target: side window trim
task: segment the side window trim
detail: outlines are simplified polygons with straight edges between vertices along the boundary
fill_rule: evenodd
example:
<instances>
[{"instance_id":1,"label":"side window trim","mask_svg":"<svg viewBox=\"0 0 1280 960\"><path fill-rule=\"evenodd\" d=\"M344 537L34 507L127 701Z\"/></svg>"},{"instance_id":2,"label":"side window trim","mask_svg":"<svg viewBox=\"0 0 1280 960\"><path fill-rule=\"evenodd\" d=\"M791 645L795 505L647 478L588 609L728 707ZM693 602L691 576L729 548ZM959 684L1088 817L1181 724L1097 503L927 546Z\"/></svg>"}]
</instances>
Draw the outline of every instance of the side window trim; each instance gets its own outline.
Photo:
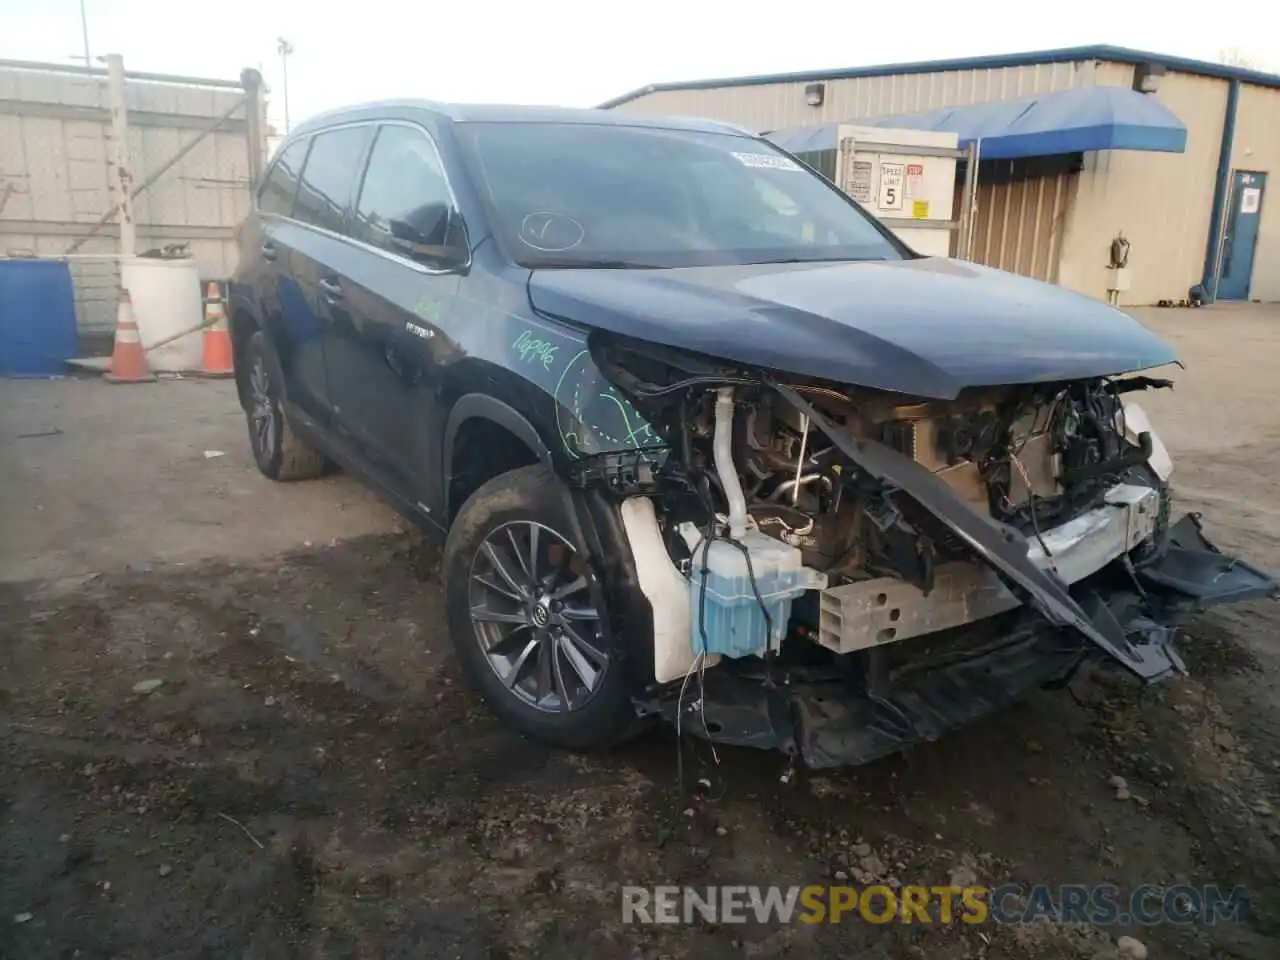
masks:
<instances>
[{"instance_id":1,"label":"side window trim","mask_svg":"<svg viewBox=\"0 0 1280 960\"><path fill-rule=\"evenodd\" d=\"M281 148L268 169L254 196L254 204L256 212L270 216L275 216L291 220L297 197L298 190L314 139L313 135L308 134L297 138ZM271 178L283 160L286 153L299 144L305 144L306 148L302 153L301 161L294 175L293 187L291 193L288 214L267 212L261 209L261 199L270 183Z\"/></svg>"},{"instance_id":2,"label":"side window trim","mask_svg":"<svg viewBox=\"0 0 1280 960\"><path fill-rule=\"evenodd\" d=\"M346 197L341 200L340 218L337 230L298 217L298 199L303 184L306 180L307 168L315 149L315 145L323 136L349 130L375 128L376 121L364 121L340 123L314 131L307 135L310 142L302 168L298 175L298 183L289 221L304 227L346 240L351 240L350 231L353 210L356 199L356 185L363 177L363 169L368 160L376 134L376 129L367 139L355 164L361 170L360 174L349 179Z\"/></svg>"},{"instance_id":3,"label":"side window trim","mask_svg":"<svg viewBox=\"0 0 1280 960\"><path fill-rule=\"evenodd\" d=\"M315 140L314 135L306 135L303 139L307 145L303 153L301 162L296 173L292 198L287 218L292 222L303 177Z\"/></svg>"},{"instance_id":4,"label":"side window trim","mask_svg":"<svg viewBox=\"0 0 1280 960\"><path fill-rule=\"evenodd\" d=\"M361 120L336 124L309 132L282 149L272 162L254 199L255 206L262 215L282 218L307 229L320 232L371 251L422 272L432 274L458 272L455 268L438 270L408 258L372 245L351 235L352 223L362 195L378 138L385 127L403 127L423 135L432 149L447 190L450 202L456 212L460 210L457 194L435 137L427 127L417 122L399 119ZM344 215L344 232L338 233L294 217L298 194L316 138L322 134L346 128L368 126L376 128L364 151L355 185ZM308 146L297 171L289 214L271 213L260 210L259 199L270 177L289 148L305 141Z\"/></svg>"},{"instance_id":5,"label":"side window trim","mask_svg":"<svg viewBox=\"0 0 1280 960\"><path fill-rule=\"evenodd\" d=\"M373 123L374 128L366 143L358 165L357 175L352 178L352 187L346 202L343 218L342 236L349 241L354 240L354 225L357 207L367 172L382 125Z\"/></svg>"},{"instance_id":6,"label":"side window trim","mask_svg":"<svg viewBox=\"0 0 1280 960\"><path fill-rule=\"evenodd\" d=\"M365 154L362 166L358 176L352 200L350 213L354 214L359 208L360 201L364 193L365 183L376 148L381 135L387 124L378 123Z\"/></svg>"}]
</instances>

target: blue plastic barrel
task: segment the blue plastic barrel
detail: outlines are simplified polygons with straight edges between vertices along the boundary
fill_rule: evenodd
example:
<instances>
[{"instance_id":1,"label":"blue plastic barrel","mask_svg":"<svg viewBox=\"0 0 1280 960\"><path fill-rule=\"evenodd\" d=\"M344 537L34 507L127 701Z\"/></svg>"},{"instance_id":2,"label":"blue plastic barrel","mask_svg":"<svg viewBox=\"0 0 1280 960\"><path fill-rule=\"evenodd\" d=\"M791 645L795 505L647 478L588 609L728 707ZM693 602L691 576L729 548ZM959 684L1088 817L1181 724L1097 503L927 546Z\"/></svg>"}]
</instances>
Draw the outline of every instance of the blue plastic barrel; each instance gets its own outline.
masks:
<instances>
[{"instance_id":1,"label":"blue plastic barrel","mask_svg":"<svg viewBox=\"0 0 1280 960\"><path fill-rule=\"evenodd\" d=\"M0 376L44 376L65 373L65 360L75 356L77 348L77 333L73 286L68 264L60 261L11 259L0 261Z\"/></svg>"}]
</instances>

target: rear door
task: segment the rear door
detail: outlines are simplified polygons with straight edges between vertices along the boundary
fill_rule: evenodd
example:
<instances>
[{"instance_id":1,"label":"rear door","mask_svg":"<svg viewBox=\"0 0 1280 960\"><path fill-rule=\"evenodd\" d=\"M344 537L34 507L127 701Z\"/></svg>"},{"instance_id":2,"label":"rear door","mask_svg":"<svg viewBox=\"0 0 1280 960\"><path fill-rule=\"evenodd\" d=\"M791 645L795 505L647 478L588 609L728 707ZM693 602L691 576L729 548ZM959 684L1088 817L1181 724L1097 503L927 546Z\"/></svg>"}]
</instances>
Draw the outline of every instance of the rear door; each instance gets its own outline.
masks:
<instances>
[{"instance_id":1,"label":"rear door","mask_svg":"<svg viewBox=\"0 0 1280 960\"><path fill-rule=\"evenodd\" d=\"M285 305L286 326L295 329L298 341L304 338L308 346L305 368L307 397L313 399L324 423L330 424L340 417L338 394L328 376L327 346L334 326L350 326L351 320L344 300L342 276L352 258L362 254L345 239L351 203L366 151L374 133L371 125L351 125L314 133L298 185L290 226L279 234L283 245L287 248L289 282L281 284L281 298ZM313 357L319 366L313 369Z\"/></svg>"},{"instance_id":2,"label":"rear door","mask_svg":"<svg viewBox=\"0 0 1280 960\"><path fill-rule=\"evenodd\" d=\"M255 296L264 316L276 318L280 322L268 325L274 347L281 364L288 399L313 418L323 422L327 417L328 404L321 332L313 305L306 300L294 272L293 245L306 232L292 220L298 183L311 143L309 136L288 144L272 167L258 197L258 226L243 239L242 262L257 265L253 273L244 278L254 286Z\"/></svg>"},{"instance_id":3,"label":"rear door","mask_svg":"<svg viewBox=\"0 0 1280 960\"><path fill-rule=\"evenodd\" d=\"M368 458L383 470L399 492L426 512L435 503L440 410L436 403L436 353L447 341L440 327L453 307L460 280L459 274L409 257L404 243L393 236L393 224L412 221L416 212L442 204L457 209L437 147L425 128L405 122L387 122L379 126L355 206L350 235L368 253L354 260L343 282L348 322L332 324L326 339L326 363L337 407L337 425L360 442Z\"/></svg>"}]
</instances>

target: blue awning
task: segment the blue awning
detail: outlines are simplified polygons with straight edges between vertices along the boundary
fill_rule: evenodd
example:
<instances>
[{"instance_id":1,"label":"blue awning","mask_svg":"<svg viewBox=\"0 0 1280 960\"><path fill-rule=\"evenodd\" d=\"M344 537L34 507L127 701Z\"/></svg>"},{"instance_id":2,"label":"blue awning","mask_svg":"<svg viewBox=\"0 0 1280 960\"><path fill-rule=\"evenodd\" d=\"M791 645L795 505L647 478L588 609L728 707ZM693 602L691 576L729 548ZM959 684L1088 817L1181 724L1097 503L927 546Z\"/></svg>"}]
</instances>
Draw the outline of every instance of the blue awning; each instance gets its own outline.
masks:
<instances>
[{"instance_id":1,"label":"blue awning","mask_svg":"<svg viewBox=\"0 0 1280 960\"><path fill-rule=\"evenodd\" d=\"M1101 150L1122 149L1180 153L1186 149L1186 126L1166 107L1154 98L1126 87L1094 86L1018 99L994 101L975 105L845 121L860 126L956 132L962 148L979 140L981 159L1008 159ZM836 149L839 123L769 132L765 137L792 153Z\"/></svg>"}]
</instances>

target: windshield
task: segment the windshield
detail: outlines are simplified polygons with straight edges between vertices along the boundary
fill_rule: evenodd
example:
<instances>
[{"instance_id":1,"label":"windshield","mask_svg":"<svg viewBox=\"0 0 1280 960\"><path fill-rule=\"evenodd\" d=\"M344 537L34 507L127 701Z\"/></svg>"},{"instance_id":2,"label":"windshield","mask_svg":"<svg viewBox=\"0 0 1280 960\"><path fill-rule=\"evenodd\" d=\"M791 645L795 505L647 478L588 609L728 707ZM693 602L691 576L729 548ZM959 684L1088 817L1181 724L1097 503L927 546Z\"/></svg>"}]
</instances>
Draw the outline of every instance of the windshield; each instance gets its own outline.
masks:
<instances>
[{"instance_id":1,"label":"windshield","mask_svg":"<svg viewBox=\"0 0 1280 960\"><path fill-rule=\"evenodd\" d=\"M455 127L498 238L507 253L523 266L668 267L775 262L902 259L903 254L864 213L826 181L762 141L738 135L610 125L507 122L467 122Z\"/></svg>"}]
</instances>

